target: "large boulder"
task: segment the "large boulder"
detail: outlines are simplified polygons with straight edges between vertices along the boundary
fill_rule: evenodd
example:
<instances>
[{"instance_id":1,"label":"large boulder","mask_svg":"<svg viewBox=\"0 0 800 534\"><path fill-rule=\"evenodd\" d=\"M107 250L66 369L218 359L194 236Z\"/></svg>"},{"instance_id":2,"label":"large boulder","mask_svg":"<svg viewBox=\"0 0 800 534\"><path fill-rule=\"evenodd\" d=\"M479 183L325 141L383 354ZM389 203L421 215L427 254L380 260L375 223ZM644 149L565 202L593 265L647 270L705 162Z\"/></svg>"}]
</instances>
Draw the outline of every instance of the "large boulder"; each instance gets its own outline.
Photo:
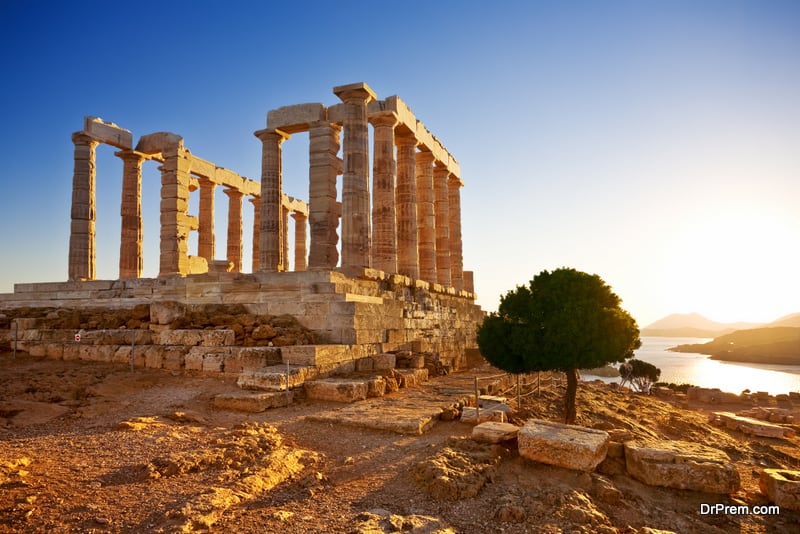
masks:
<instances>
[{"instance_id":1,"label":"large boulder","mask_svg":"<svg viewBox=\"0 0 800 534\"><path fill-rule=\"evenodd\" d=\"M648 485L700 491L719 494L729 494L737 491L740 486L740 478L735 466L725 452L707 446L692 442L665 440L659 440L640 443L631 441L625 443L626 470L630 476Z\"/></svg>"},{"instance_id":2,"label":"large boulder","mask_svg":"<svg viewBox=\"0 0 800 534\"><path fill-rule=\"evenodd\" d=\"M581 471L591 471L606 458L609 441L609 434L605 431L535 419L527 420L523 428L518 432L518 447L521 456L538 462Z\"/></svg>"},{"instance_id":3,"label":"large boulder","mask_svg":"<svg viewBox=\"0 0 800 534\"><path fill-rule=\"evenodd\" d=\"M767 495L772 502L784 509L800 510L800 471L781 469L764 469L761 474L759 482L760 489L763 494Z\"/></svg>"}]
</instances>

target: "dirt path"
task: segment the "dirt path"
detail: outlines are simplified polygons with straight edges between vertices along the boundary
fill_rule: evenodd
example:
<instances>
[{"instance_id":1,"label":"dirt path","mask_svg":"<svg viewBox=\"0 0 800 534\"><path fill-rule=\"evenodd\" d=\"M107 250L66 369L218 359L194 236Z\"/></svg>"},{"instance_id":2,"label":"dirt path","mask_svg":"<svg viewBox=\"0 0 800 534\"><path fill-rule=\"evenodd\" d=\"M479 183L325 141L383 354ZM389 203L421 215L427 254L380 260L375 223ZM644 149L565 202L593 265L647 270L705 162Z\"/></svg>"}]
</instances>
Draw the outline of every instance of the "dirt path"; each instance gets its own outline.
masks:
<instances>
[{"instance_id":1,"label":"dirt path","mask_svg":"<svg viewBox=\"0 0 800 534\"><path fill-rule=\"evenodd\" d=\"M108 365L46 360L0 354L0 532L135 532L203 530L209 525L218 532L448 532L644 532L644 526L680 532L788 532L800 530L800 513L784 511L778 516L700 516L700 503L766 503L756 487L759 467L799 467L798 441L755 439L707 425L703 412L679 409L648 397L624 395L598 385L582 384L579 393L580 424L601 428L627 428L633 435L698 440L726 451L738 465L744 488L732 497L649 487L623 476L599 477L521 460L513 445L501 451L485 470L476 496L447 501L432 497L414 478L417 465L444 452L466 463L450 473L455 480L478 468L472 461L487 450L466 451L462 437L470 435L472 426L458 422L439 422L419 437L309 420L305 416L342 406L337 404L303 401L256 415L214 409L213 395L238 389L232 381ZM528 408L528 414L558 420L560 391L546 391ZM440 380L410 391L394 393L392 397L450 394L460 396L458 382Z\"/></svg>"}]
</instances>

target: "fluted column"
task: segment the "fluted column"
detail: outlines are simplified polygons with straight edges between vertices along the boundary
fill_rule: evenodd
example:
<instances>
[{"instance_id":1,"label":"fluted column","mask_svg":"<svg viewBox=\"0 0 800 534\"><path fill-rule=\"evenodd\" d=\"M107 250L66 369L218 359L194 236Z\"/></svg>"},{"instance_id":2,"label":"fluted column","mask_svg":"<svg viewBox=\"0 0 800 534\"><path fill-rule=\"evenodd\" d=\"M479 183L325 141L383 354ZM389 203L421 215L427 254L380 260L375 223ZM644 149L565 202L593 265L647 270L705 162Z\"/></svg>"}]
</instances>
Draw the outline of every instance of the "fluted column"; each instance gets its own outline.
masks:
<instances>
[{"instance_id":1,"label":"fluted column","mask_svg":"<svg viewBox=\"0 0 800 534\"><path fill-rule=\"evenodd\" d=\"M289 208L283 204L282 209L282 223L280 240L282 249L283 260L282 271L289 271L289 255L288 234L288 230Z\"/></svg>"},{"instance_id":2,"label":"fluted column","mask_svg":"<svg viewBox=\"0 0 800 534\"><path fill-rule=\"evenodd\" d=\"M74 144L74 164L68 268L68 274L69 280L93 280L96 276L95 226L96 214L96 197L95 188L96 174L95 153L98 142L82 132L77 132L72 135L72 140Z\"/></svg>"},{"instance_id":3,"label":"fluted column","mask_svg":"<svg viewBox=\"0 0 800 534\"><path fill-rule=\"evenodd\" d=\"M460 291L464 289L463 270L462 243L461 218L460 195L460 188L464 185L459 177L451 174L448 184L449 215L450 223L449 227L450 233L450 248L451 274L452 286Z\"/></svg>"},{"instance_id":4,"label":"fluted column","mask_svg":"<svg viewBox=\"0 0 800 534\"><path fill-rule=\"evenodd\" d=\"M392 113L375 116L370 119L374 129L373 183L372 226L373 230L372 249L372 267L388 273L397 273L396 203L395 194L395 184L397 172L397 166L395 156L395 140L394 129L398 122L396 115Z\"/></svg>"},{"instance_id":5,"label":"fluted column","mask_svg":"<svg viewBox=\"0 0 800 534\"><path fill-rule=\"evenodd\" d=\"M343 156L344 164L342 202L342 269L361 269L370 267L370 241L369 154L368 138L369 128L367 117L367 103L376 98L375 94L364 82L334 88L334 93L344 102L343 123L344 136L343 141Z\"/></svg>"},{"instance_id":6,"label":"fluted column","mask_svg":"<svg viewBox=\"0 0 800 534\"><path fill-rule=\"evenodd\" d=\"M307 218L306 214L299 212L293 212L291 215L294 220L295 229L294 252L294 271L305 271L307 267L306 231Z\"/></svg>"},{"instance_id":7,"label":"fluted column","mask_svg":"<svg viewBox=\"0 0 800 534\"><path fill-rule=\"evenodd\" d=\"M142 277L143 268L142 243L143 234L141 190L143 154L127 150L115 153L123 160L123 173L121 207L121 231L119 265L119 275L121 279Z\"/></svg>"},{"instance_id":8,"label":"fluted column","mask_svg":"<svg viewBox=\"0 0 800 534\"><path fill-rule=\"evenodd\" d=\"M224 190L229 199L227 234L227 261L233 264L233 272L242 272L242 236L243 232L242 213L242 207L243 193L236 189L229 188Z\"/></svg>"},{"instance_id":9,"label":"fluted column","mask_svg":"<svg viewBox=\"0 0 800 534\"><path fill-rule=\"evenodd\" d=\"M397 239L398 261L398 272L415 279L419 279L419 262L417 220L417 203L415 175L415 153L417 141L413 134L409 132L400 132L396 135L397 153L397 165L398 169L396 194Z\"/></svg>"},{"instance_id":10,"label":"fluted column","mask_svg":"<svg viewBox=\"0 0 800 534\"><path fill-rule=\"evenodd\" d=\"M283 270L284 263L283 250L281 246L282 223L282 156L281 145L290 135L278 130L261 130L254 133L262 142L261 215L260 225L259 266L259 271L274 271Z\"/></svg>"},{"instance_id":11,"label":"fluted column","mask_svg":"<svg viewBox=\"0 0 800 534\"><path fill-rule=\"evenodd\" d=\"M162 153L164 157L164 163L161 168L162 175L161 200L160 261L159 277L189 273L188 247L189 219L187 215L190 177L189 172L191 163L188 154L180 143L165 149Z\"/></svg>"},{"instance_id":12,"label":"fluted column","mask_svg":"<svg viewBox=\"0 0 800 534\"><path fill-rule=\"evenodd\" d=\"M426 281L433 282L437 281L436 264L434 195L433 184L433 163L434 157L431 152L421 151L416 154L416 180L418 209L417 214L420 278Z\"/></svg>"},{"instance_id":13,"label":"fluted column","mask_svg":"<svg viewBox=\"0 0 800 534\"><path fill-rule=\"evenodd\" d=\"M253 236L252 241L252 272L256 272L259 271L259 260L260 232L259 234L261 217L260 210L260 199L257 197L250 197L249 200L253 205L254 209Z\"/></svg>"},{"instance_id":14,"label":"fluted column","mask_svg":"<svg viewBox=\"0 0 800 534\"><path fill-rule=\"evenodd\" d=\"M434 188L434 200L436 233L436 264L437 282L443 286L448 287L452 286L449 229L450 222L449 215L448 179L449 172L446 166L437 161L433 172Z\"/></svg>"},{"instance_id":15,"label":"fluted column","mask_svg":"<svg viewBox=\"0 0 800 534\"><path fill-rule=\"evenodd\" d=\"M309 128L309 206L310 246L308 264L309 269L335 269L338 263L339 255L337 248L338 240L338 218L336 180L342 169L342 161L338 156L340 145L340 128L336 125L325 123L318 123Z\"/></svg>"},{"instance_id":16,"label":"fluted column","mask_svg":"<svg viewBox=\"0 0 800 534\"><path fill-rule=\"evenodd\" d=\"M214 261L216 249L215 239L214 216L215 192L216 184L208 178L199 177L200 196L199 201L198 255L206 259L209 265Z\"/></svg>"}]
</instances>

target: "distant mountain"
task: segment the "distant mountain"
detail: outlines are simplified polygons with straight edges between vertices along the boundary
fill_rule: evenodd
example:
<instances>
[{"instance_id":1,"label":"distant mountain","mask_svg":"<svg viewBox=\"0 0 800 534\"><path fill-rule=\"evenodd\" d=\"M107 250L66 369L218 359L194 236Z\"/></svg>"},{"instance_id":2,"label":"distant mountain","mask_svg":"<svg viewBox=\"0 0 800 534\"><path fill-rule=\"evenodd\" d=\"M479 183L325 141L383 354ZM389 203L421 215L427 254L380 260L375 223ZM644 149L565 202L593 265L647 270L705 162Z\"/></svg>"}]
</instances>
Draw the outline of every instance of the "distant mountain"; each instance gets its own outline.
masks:
<instances>
[{"instance_id":1,"label":"distant mountain","mask_svg":"<svg viewBox=\"0 0 800 534\"><path fill-rule=\"evenodd\" d=\"M736 331L716 338L711 343L682 345L668 349L677 352L699 353L711 355L711 359L730 361L793 365L800 365L800 327L787 327L770 327Z\"/></svg>"},{"instance_id":2,"label":"distant mountain","mask_svg":"<svg viewBox=\"0 0 800 534\"><path fill-rule=\"evenodd\" d=\"M697 313L689 314L672 314L645 327L640 330L641 336L676 337L695 337L714 338L738 330L761 327L763 323L749 323L745 322L729 323L721 323L713 321Z\"/></svg>"},{"instance_id":3,"label":"distant mountain","mask_svg":"<svg viewBox=\"0 0 800 534\"><path fill-rule=\"evenodd\" d=\"M769 324L769 326L778 327L800 327L800 313L795 313L783 317Z\"/></svg>"}]
</instances>

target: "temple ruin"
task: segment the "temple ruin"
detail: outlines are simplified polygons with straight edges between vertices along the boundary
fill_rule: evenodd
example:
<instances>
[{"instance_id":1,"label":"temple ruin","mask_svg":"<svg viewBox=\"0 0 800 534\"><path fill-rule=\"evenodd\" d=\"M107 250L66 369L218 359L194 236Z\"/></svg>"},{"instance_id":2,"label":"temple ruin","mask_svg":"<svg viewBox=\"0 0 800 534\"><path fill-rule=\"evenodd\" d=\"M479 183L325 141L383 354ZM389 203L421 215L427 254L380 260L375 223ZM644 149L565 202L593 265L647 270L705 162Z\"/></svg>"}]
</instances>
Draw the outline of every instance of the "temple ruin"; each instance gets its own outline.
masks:
<instances>
[{"instance_id":1,"label":"temple ruin","mask_svg":"<svg viewBox=\"0 0 800 534\"><path fill-rule=\"evenodd\" d=\"M255 181L192 154L180 135L163 131L141 136L134 146L131 131L94 117L85 117L83 130L73 134L74 164L67 282L16 284L12 294L0 295L0 311L23 308L105 308L117 310L174 303L186 310L205 305L243 305L251 314L290 315L318 338L315 344L283 351L304 357L282 359L283 363L317 365L316 355L326 353L326 371L355 370L359 359L406 351L456 367L463 365L465 351L475 346L475 331L483 316L474 300L472 272L463 270L460 191L463 185L457 161L397 95L381 100L365 82L332 88L340 102L329 106L316 102L286 106L267 112L266 128L253 133L262 143L261 180ZM122 162L122 183L119 279L96 280L96 241L95 155L98 144L111 145ZM157 278L143 278L142 165L149 160L158 163L161 176L159 270ZM188 354L222 355L216 371L229 371L242 349L229 337L222 341L181 342L173 327L152 315L149 322L151 344L185 348L184 357L171 365L188 369ZM308 133L308 201L288 196L283 190L282 145L294 135ZM31 351L67 357L73 333L45 334L30 321L21 341ZM225 258L216 258L215 190L221 186L228 199ZM252 264L248 274L243 263L243 200L253 203ZM123 360L116 349L104 349L102 359ZM189 214L191 194L199 196L198 213ZM289 251L290 216L294 224L294 251ZM191 233L196 232L197 251L188 250Z\"/></svg>"}]
</instances>

